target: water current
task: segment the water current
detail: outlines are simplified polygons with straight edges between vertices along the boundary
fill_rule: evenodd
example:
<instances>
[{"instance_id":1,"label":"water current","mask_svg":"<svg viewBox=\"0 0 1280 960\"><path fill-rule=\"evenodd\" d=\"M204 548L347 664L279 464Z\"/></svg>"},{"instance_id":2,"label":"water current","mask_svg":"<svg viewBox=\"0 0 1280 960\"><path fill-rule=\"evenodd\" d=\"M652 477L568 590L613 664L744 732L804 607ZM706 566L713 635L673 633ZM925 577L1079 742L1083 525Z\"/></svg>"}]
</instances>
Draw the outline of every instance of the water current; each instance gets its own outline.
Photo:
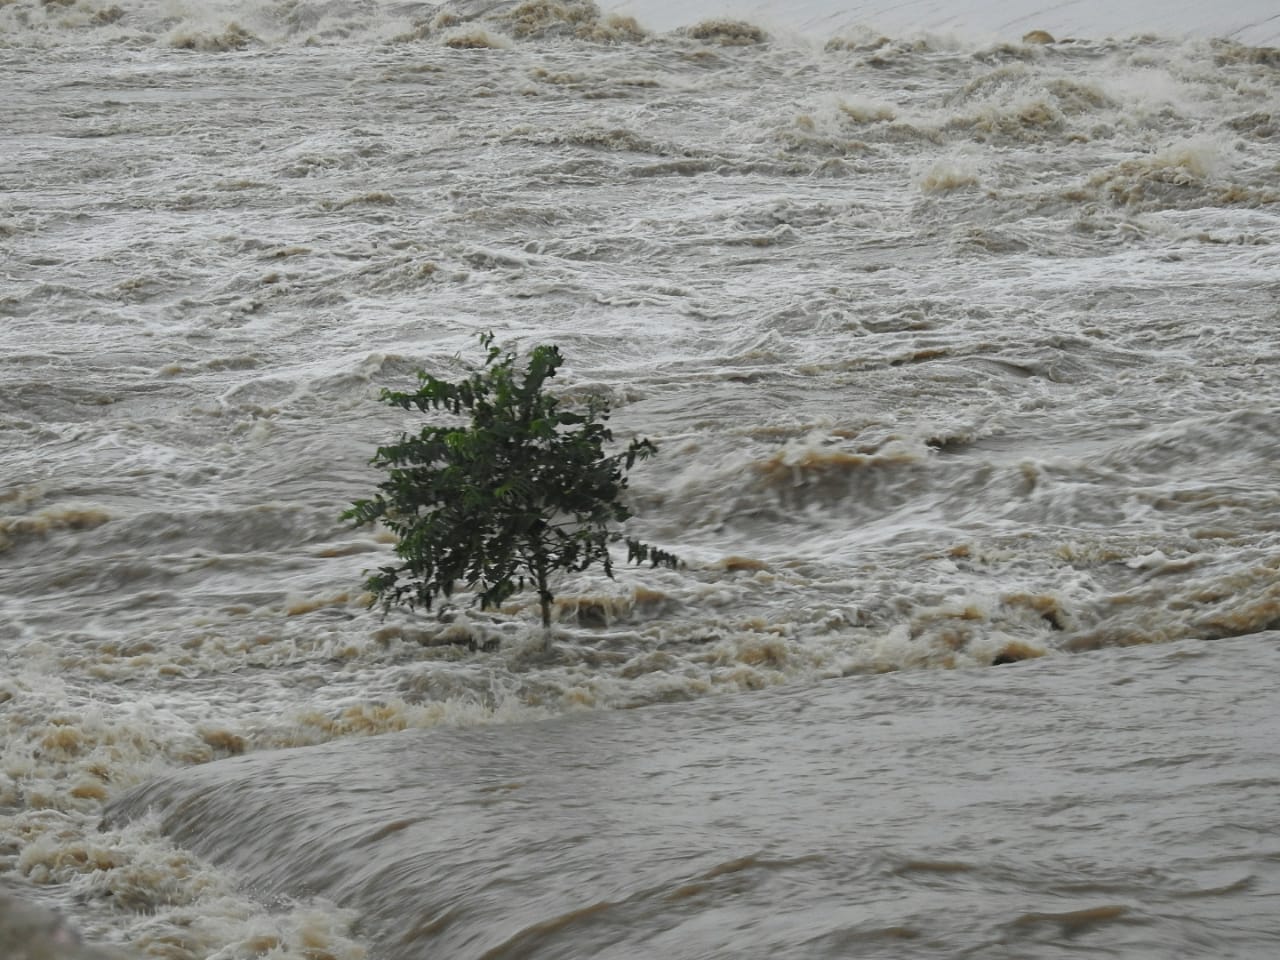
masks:
<instances>
[{"instance_id":1,"label":"water current","mask_svg":"<svg viewBox=\"0 0 1280 960\"><path fill-rule=\"evenodd\" d=\"M1004 36L851 26L820 36L719 19L662 32L587 4L139 3L9 1L0 14L0 796L0 884L133 956L193 960L548 956L1273 956L1276 948L1280 582L1280 347L1280 52L1162 30ZM632 472L633 534L682 555L684 569L577 573L558 582L554 649L542 653L532 597L486 613L458 601L429 615L369 611L361 574L391 555L386 534L343 525L337 515L379 480L369 455L415 420L376 402L379 389L465 370L485 329L509 346L560 345L564 396L608 399L617 437L649 436L661 453ZM0 947L26 960L36 943L0 912Z\"/></svg>"}]
</instances>

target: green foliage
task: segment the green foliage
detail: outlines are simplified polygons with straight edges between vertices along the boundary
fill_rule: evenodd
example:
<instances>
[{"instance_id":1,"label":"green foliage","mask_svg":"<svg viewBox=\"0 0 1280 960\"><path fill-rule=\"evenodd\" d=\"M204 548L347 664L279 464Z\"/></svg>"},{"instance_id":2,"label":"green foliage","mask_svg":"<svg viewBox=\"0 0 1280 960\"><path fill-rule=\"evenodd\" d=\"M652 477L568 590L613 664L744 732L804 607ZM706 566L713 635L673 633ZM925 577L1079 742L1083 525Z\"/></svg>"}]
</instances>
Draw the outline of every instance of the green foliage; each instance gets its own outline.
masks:
<instances>
[{"instance_id":1,"label":"green foliage","mask_svg":"<svg viewBox=\"0 0 1280 960\"><path fill-rule=\"evenodd\" d=\"M454 384L419 371L419 390L409 393L382 390L382 402L430 415L443 414L453 425L428 424L416 435L402 434L397 442L378 448L370 463L389 472L373 499L356 501L341 517L359 524L382 523L397 536L398 565L383 566L366 583L386 612L397 605L430 607L437 596L449 597L459 582L474 590L482 608L499 605L529 584L538 590L543 628L549 628L553 595L548 580L556 571L577 572L597 564L612 578L609 544L624 539L616 527L632 515L622 500L631 466L657 452L648 439L634 440L621 454L605 455L604 444L612 440L606 403L592 400L581 413L561 408L559 399L543 390L564 360L556 346L536 346L520 370L516 356L494 346L491 332L479 338L488 355L483 368ZM628 562L677 567L675 555L627 538Z\"/></svg>"}]
</instances>

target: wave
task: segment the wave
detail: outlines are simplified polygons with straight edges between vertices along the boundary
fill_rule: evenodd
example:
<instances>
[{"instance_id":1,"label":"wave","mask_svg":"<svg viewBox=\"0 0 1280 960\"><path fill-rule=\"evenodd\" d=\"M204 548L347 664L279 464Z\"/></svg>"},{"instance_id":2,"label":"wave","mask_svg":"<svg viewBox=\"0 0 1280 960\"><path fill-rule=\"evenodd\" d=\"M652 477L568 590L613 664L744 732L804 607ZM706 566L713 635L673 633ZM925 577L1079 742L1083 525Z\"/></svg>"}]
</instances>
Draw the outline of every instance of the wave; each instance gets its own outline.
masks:
<instances>
[{"instance_id":1,"label":"wave","mask_svg":"<svg viewBox=\"0 0 1280 960\"><path fill-rule=\"evenodd\" d=\"M939 32L1018 39L1038 32L1058 39L1145 35L1218 37L1258 46L1280 44L1280 19L1271 0L1247 0L1216 6L1190 2L1166 3L1153 0L1121 4L1100 0L1079 0L1068 5L1040 0L938 0L926 5L877 0L767 0L622 0L604 4L606 11L630 14L651 30L666 31L714 18L740 18L774 29L829 36L857 26L873 27L890 34Z\"/></svg>"},{"instance_id":2,"label":"wave","mask_svg":"<svg viewBox=\"0 0 1280 960\"><path fill-rule=\"evenodd\" d=\"M782 36L834 42L837 46L859 46L847 36L859 32L872 44L879 35L940 36L1044 45L1062 41L1116 37L1213 38L1235 42L1250 61L1275 65L1276 52L1265 48L1280 44L1280 23L1270 0L1242 0L1227 7L1200 4L1114 3L1096 0L1054 5L1044 0L997 3L992 0L939 0L925 8L880 0L799 0L793 3L753 0L617 0L598 4L587 0L456 0L440 3L369 0L351 3L328 0L215 0L199 4L150 0L125 7L107 0L87 0L73 5L35 0L12 0L0 6L0 45L20 45L52 38L58 43L71 35L97 36L124 43L163 43L178 49L202 52L235 52L281 42L325 43L357 38L392 41L434 40L456 49L500 49L515 41L573 38L600 43L633 43L666 33L717 46L755 45Z\"/></svg>"},{"instance_id":3,"label":"wave","mask_svg":"<svg viewBox=\"0 0 1280 960\"><path fill-rule=\"evenodd\" d=\"M1275 791L1265 759L1273 741L1276 650L1274 636L1225 644L1217 653L1190 643L1170 651L1130 650L1090 659L971 673L931 687L883 678L625 713L598 713L521 727L416 733L222 761L161 778L118 799L104 813L110 830L149 820L185 846L235 869L248 887L275 901L297 890L329 898L360 917L374 956L397 960L429 956L588 957L672 956L948 956L1009 942L1011 955L1050 956L1073 938L1112 936L1138 903L1149 940L1196 936L1211 948L1218 916L1268 908L1261 893L1246 899L1265 857L1266 816L1195 826L1204 807L1247 812ZM1102 832L1084 868L1045 868L1045 822L1084 824L1068 834L1071 851ZM1177 869L1151 868L1168 857L1169 829L1131 830L1130 811L1175 804ZM1015 790L996 772L1010 765L1036 771L1030 786ZM1185 908L1190 896L1212 919L1191 930ZM853 888L881 910L843 910ZM1008 841L993 858L982 844L987 835ZM1224 852L1223 831L1243 838Z\"/></svg>"}]
</instances>

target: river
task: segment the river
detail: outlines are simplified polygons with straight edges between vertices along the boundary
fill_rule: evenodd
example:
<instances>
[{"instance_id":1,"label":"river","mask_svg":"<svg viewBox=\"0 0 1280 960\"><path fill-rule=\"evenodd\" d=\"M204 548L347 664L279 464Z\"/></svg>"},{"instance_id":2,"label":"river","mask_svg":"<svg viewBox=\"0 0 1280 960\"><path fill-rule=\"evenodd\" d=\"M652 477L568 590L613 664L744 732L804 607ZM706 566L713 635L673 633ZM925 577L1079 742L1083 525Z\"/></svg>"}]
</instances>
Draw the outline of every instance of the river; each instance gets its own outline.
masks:
<instances>
[{"instance_id":1,"label":"river","mask_svg":"<svg viewBox=\"0 0 1280 960\"><path fill-rule=\"evenodd\" d=\"M1272 956L1276 941L1276 642L1280 619L1280 435L1275 428L1280 297L1280 61L1267 15L1224 17L1220 40L1152 10L1150 27L1113 35L1043 18L1044 36L951 24L880 31L853 22L783 31L785 15L671 25L671 4L603 12L587 4L262 3L12 3L0 5L0 171L0 876L6 889L65 914L91 939L168 960L546 956L959 956ZM632 472L633 534L682 556L683 569L594 571L558 580L555 643L543 653L534 599L522 594L496 613L458 603L426 616L368 610L362 573L391 556L388 536L338 519L380 480L368 458L414 419L376 402L379 389L465 372L486 329L512 348L559 344L565 398L606 398L617 437L649 436L661 451Z\"/></svg>"}]
</instances>

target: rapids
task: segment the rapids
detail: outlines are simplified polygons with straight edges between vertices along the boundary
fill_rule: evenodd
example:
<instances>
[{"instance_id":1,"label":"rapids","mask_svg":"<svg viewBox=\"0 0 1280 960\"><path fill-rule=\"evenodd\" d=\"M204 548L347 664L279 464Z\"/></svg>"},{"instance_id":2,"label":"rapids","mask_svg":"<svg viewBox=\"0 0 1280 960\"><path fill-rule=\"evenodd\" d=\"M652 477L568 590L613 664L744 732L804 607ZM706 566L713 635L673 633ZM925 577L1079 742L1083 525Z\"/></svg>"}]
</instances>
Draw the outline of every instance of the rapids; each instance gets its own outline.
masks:
<instances>
[{"instance_id":1,"label":"rapids","mask_svg":"<svg viewBox=\"0 0 1280 960\"><path fill-rule=\"evenodd\" d=\"M582 906L608 905L545 940L546 955L635 955L658 910L673 918L655 949L807 955L810 935L836 956L843 931L906 930L944 956L1009 935L1007 950L1068 951L1081 909L1090 948L1157 957L1177 951L1269 956L1275 854L1255 825L1274 818L1272 728L1280 605L1280 490L1276 326L1280 316L1280 60L1269 10L1241 3L1217 20L1148 4L1147 26L1018 19L937 2L927 20L878 30L853 13L725 7L582 3L160 2L0 3L0 264L0 877L102 941L166 960L393 956L412 916L438 903L443 956L479 956ZM505 344L558 343L569 362L557 381L568 397L607 397L618 437L650 436L662 453L633 472L634 534L684 557L684 570L577 574L559 581L555 651L541 655L531 598L485 613L460 602L428 617L369 611L361 574L390 554L386 535L344 527L337 515L378 481L367 458L412 420L375 402L380 388L463 371L487 328ZM453 901L429 858L411 861L402 900L391 896L399 847L379 856L387 877L351 885L352 843L381 827L382 808L359 809L380 764L401 772L385 815L441 863L489 865ZM673 798L619 796L618 751L646 758ZM573 785L595 780L602 794L581 813L581 848L535 835L541 822L573 829ZM479 755L536 772L537 791L475 792L525 775L480 776ZM1092 763L1109 768L1059 812L1047 796ZM906 898L882 926L855 911L892 887ZM1179 825L1126 840L1118 823L1149 824L1157 806ZM899 741L858 721L873 699L877 716L912 727ZM911 791L956 802L954 822L932 801L891 812ZM927 891L972 917L968 924L929 913ZM902 863L936 858L964 869L897 874ZM1009 835L998 858L960 850L962 831L978 846ZM973 739L961 743L933 703L951 704ZM314 837L340 876L301 852L299 838ZM191 795L210 805L203 820L174 814ZM436 835L425 811L469 825ZM682 883L707 887L667 908Z\"/></svg>"}]
</instances>

